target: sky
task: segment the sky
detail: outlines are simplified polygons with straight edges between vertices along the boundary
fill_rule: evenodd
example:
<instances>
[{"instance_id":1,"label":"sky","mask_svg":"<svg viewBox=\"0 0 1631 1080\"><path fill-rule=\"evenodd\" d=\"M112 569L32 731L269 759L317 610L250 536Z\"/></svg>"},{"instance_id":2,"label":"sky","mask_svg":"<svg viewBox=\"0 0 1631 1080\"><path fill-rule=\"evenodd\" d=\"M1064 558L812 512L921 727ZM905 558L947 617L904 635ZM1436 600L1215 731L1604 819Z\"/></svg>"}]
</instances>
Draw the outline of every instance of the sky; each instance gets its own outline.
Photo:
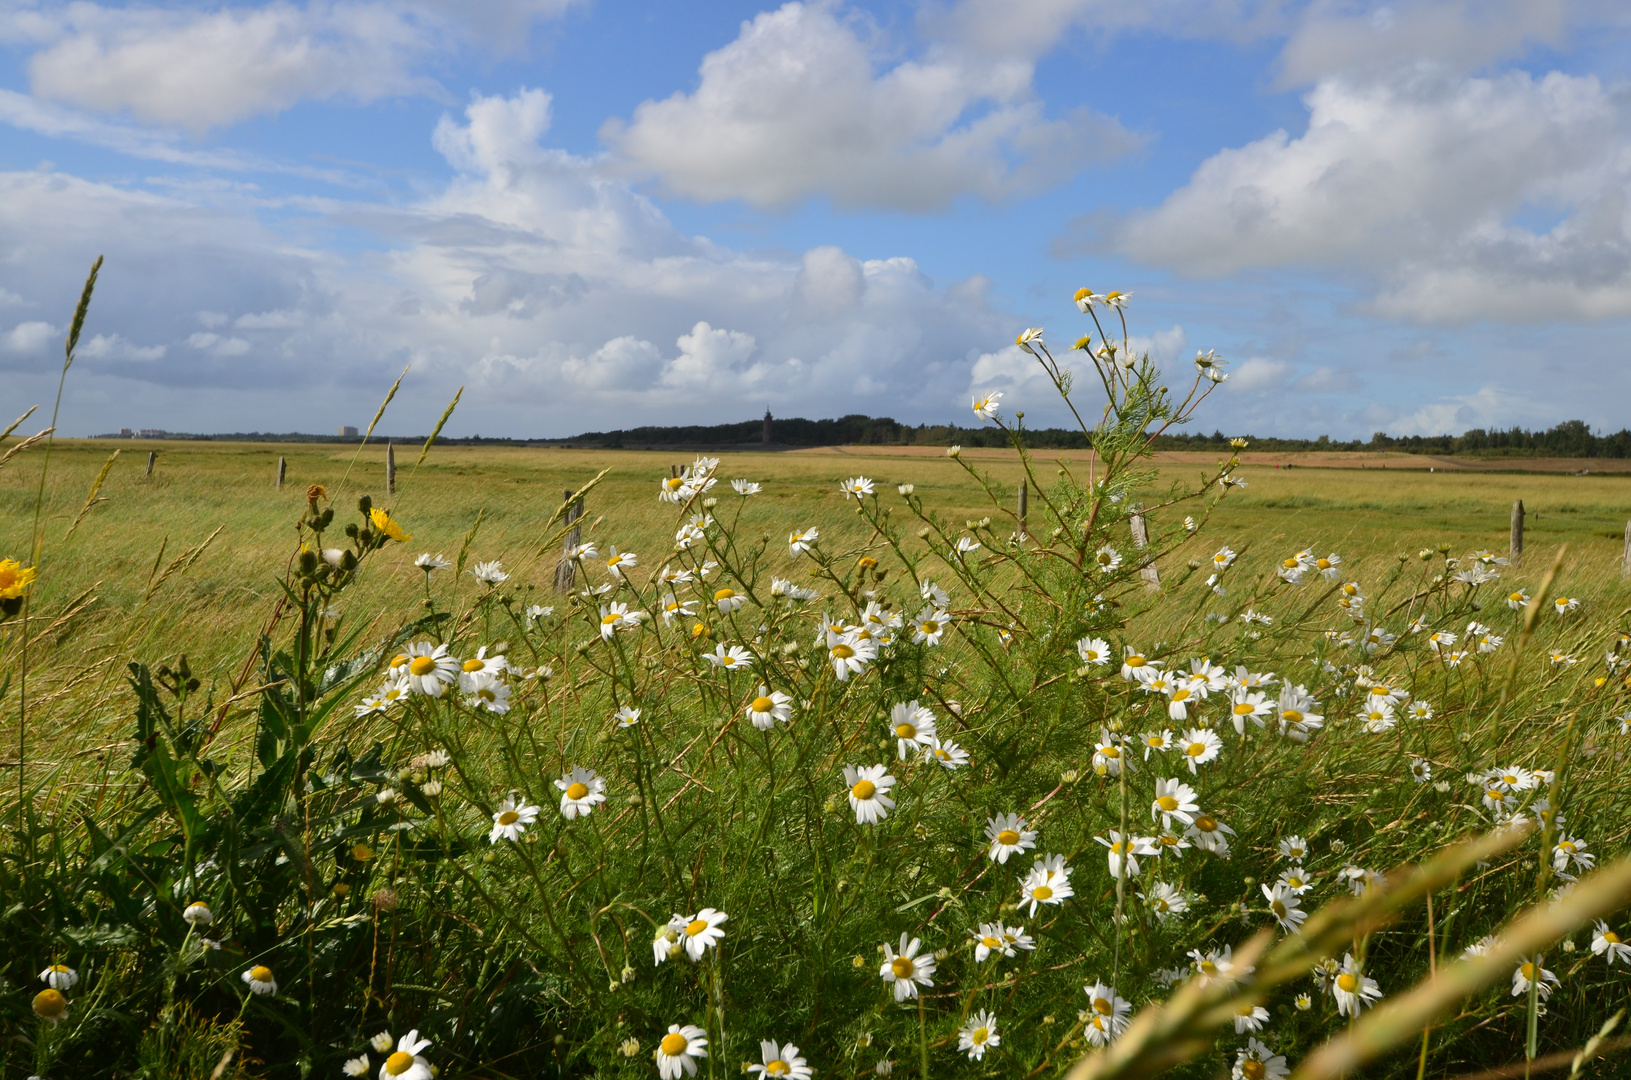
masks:
<instances>
[{"instance_id":1,"label":"sky","mask_svg":"<svg viewBox=\"0 0 1631 1080\"><path fill-rule=\"evenodd\" d=\"M59 431L324 431L367 423L398 373L409 371L379 431L423 434L464 386L448 435L547 437L633 426L862 413L913 423L976 423L969 401L994 390L1033 427L1063 423L1066 413L1014 336L1032 326L1061 354L1093 325L1070 301L1078 287L1126 292L1132 341L1183 385L1197 350L1216 350L1232 374L1196 419L1210 433L1361 438L1582 420L1603 431L1631 425L1631 8L1617 0L911 0L746 3L735 0L286 0L257 4L0 1L0 375L12 413L54 399L68 320L92 259L107 258L63 401Z\"/></svg>"}]
</instances>

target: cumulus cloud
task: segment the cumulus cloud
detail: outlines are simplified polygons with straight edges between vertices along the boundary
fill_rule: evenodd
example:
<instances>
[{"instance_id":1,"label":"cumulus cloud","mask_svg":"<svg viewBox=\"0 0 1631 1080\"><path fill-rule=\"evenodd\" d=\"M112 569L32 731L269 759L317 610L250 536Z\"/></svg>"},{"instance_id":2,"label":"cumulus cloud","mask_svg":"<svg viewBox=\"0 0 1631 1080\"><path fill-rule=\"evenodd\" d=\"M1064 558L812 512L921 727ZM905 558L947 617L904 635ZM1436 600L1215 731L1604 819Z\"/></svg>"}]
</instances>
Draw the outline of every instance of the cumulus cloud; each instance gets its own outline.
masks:
<instances>
[{"instance_id":1,"label":"cumulus cloud","mask_svg":"<svg viewBox=\"0 0 1631 1080\"><path fill-rule=\"evenodd\" d=\"M24 355L42 354L55 337L58 330L49 323L36 320L19 323L0 337L0 346L9 352Z\"/></svg>"},{"instance_id":2,"label":"cumulus cloud","mask_svg":"<svg viewBox=\"0 0 1631 1080\"><path fill-rule=\"evenodd\" d=\"M280 0L257 7L163 9L145 6L115 6L84 2L34 11L16 37L41 46L27 64L34 94L103 113L125 113L141 122L200 133L254 116L280 113L301 101L339 98L361 103L401 94L440 94L439 86L418 70L439 54L474 45L504 51L524 42L533 21L561 15L574 0L524 0L459 4L446 0L388 3L373 1L298 4ZM166 148L119 129L74 121L81 138L123 142L150 153ZM35 115L35 125L68 125L64 119Z\"/></svg>"},{"instance_id":3,"label":"cumulus cloud","mask_svg":"<svg viewBox=\"0 0 1631 1080\"><path fill-rule=\"evenodd\" d=\"M1250 357L1238 366L1231 374L1226 386L1232 391L1253 392L1276 388L1283 384L1290 366L1285 361L1258 357Z\"/></svg>"},{"instance_id":4,"label":"cumulus cloud","mask_svg":"<svg viewBox=\"0 0 1631 1080\"><path fill-rule=\"evenodd\" d=\"M1124 251L1139 259L1191 275L1220 277L1254 269L1298 266L1367 272L1375 286L1374 308L1387 316L1430 322L1595 318L1631 314L1631 222L1620 210L1631 171L1631 104L1624 93L1591 76L1516 73L1464 79L1432 67L1414 66L1373 80L1322 80L1307 96L1309 128L1297 138L1282 130L1241 148L1222 151L1203 163L1187 184L1157 207L1130 219L1119 236ZM1523 213L1536 208L1558 216L1558 224L1545 230L1520 224Z\"/></svg>"},{"instance_id":5,"label":"cumulus cloud","mask_svg":"<svg viewBox=\"0 0 1631 1080\"><path fill-rule=\"evenodd\" d=\"M17 256L0 267L0 287L46 312L71 302L90 259L105 242L107 259L86 335L103 335L83 359L92 431L132 425L195 429L200 406L134 416L138 403L158 400L147 387L187 387L187 403L212 402L220 426L234 430L316 428L355 422L406 362L414 367L385 429L426 430L455 386L468 385L452 430L558 435L649 422L736 420L770 405L778 414L829 415L862 410L909 420L941 419L959 404L980 344L1011 339L1009 319L992 308L983 277L938 286L908 257L861 259L830 245L799 253L734 251L680 230L646 198L595 162L549 148L550 95L526 89L505 97L478 97L436 128L434 142L457 171L445 188L409 205L321 203L284 234L265 228L249 203L214 206L51 174L0 174L0 246ZM302 247L316 224L367 229L380 241L345 255ZM26 358L0 347L0 366L19 370ZM420 397L429 416L413 417Z\"/></svg>"},{"instance_id":6,"label":"cumulus cloud","mask_svg":"<svg viewBox=\"0 0 1631 1080\"><path fill-rule=\"evenodd\" d=\"M757 206L782 207L816 196L842 206L934 211L965 195L998 200L1054 187L1093 161L1114 157L1133 149L1139 141L1113 120L1080 108L1062 117L1049 117L1032 89L1035 55L988 56L936 42L922 58L888 64L883 43L863 19L830 3L790 3L744 23L738 39L704 58L696 91L640 104L629 122L613 121L602 127L602 138L625 168L658 176L668 192L700 200L742 199Z\"/></svg>"}]
</instances>

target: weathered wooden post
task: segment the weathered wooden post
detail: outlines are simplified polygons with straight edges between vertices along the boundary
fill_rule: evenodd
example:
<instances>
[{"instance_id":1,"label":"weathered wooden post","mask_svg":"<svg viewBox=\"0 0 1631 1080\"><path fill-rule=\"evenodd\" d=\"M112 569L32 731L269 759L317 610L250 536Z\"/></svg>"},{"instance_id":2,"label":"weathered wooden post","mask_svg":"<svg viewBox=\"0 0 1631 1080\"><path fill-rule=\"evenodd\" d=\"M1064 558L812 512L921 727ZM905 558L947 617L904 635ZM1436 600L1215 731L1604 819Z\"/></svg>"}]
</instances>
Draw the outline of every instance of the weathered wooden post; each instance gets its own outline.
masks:
<instances>
[{"instance_id":1,"label":"weathered wooden post","mask_svg":"<svg viewBox=\"0 0 1631 1080\"><path fill-rule=\"evenodd\" d=\"M146 469L144 479L150 479L153 473L156 457L156 452L150 451L148 455Z\"/></svg>"},{"instance_id":2,"label":"weathered wooden post","mask_svg":"<svg viewBox=\"0 0 1631 1080\"><path fill-rule=\"evenodd\" d=\"M1135 548L1141 551L1148 547L1148 538L1147 525L1141 508L1135 508L1130 519L1132 537ZM1145 582L1147 591L1160 591L1160 582L1157 568L1151 563L1141 567L1140 576Z\"/></svg>"},{"instance_id":3,"label":"weathered wooden post","mask_svg":"<svg viewBox=\"0 0 1631 1080\"><path fill-rule=\"evenodd\" d=\"M386 459L386 478L388 495L394 495L396 486L396 462L394 454L394 445L388 439Z\"/></svg>"},{"instance_id":4,"label":"weathered wooden post","mask_svg":"<svg viewBox=\"0 0 1631 1080\"><path fill-rule=\"evenodd\" d=\"M1018 539L1022 544L1028 539L1027 530L1028 506L1028 483L1027 479L1021 479L1017 495Z\"/></svg>"},{"instance_id":5,"label":"weathered wooden post","mask_svg":"<svg viewBox=\"0 0 1631 1080\"><path fill-rule=\"evenodd\" d=\"M559 593L569 593L574 585L576 562L574 556L576 549L581 542L581 528L575 524L581 517L583 512L582 499L572 502L574 493L570 488L564 491L563 501L571 503L565 514L565 522L572 526L565 538L562 557L557 566L554 584L555 590Z\"/></svg>"},{"instance_id":6,"label":"weathered wooden post","mask_svg":"<svg viewBox=\"0 0 1631 1080\"><path fill-rule=\"evenodd\" d=\"M1523 548L1523 537L1525 512L1523 503L1521 499L1514 501L1511 516L1509 551L1509 559L1512 565L1520 565Z\"/></svg>"},{"instance_id":7,"label":"weathered wooden post","mask_svg":"<svg viewBox=\"0 0 1631 1080\"><path fill-rule=\"evenodd\" d=\"M278 460L276 472L276 488L280 490L284 486L286 474L286 457L280 456Z\"/></svg>"},{"instance_id":8,"label":"weathered wooden post","mask_svg":"<svg viewBox=\"0 0 1631 1080\"><path fill-rule=\"evenodd\" d=\"M1625 532L1624 551L1622 558L1622 564L1621 573L1622 577L1631 577L1631 521L1628 520Z\"/></svg>"}]
</instances>

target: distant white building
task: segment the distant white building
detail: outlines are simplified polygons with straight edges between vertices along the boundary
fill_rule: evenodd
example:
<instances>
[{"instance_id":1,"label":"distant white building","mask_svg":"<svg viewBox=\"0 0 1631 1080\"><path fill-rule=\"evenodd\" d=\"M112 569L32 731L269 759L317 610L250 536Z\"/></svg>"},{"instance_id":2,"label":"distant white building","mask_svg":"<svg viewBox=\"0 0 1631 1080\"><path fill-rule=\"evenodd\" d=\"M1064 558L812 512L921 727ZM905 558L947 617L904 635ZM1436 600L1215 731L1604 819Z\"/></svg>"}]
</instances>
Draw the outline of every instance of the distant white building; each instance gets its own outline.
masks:
<instances>
[{"instance_id":1,"label":"distant white building","mask_svg":"<svg viewBox=\"0 0 1631 1080\"><path fill-rule=\"evenodd\" d=\"M338 428L338 436L345 438L353 438L359 436L359 429L355 426L343 425Z\"/></svg>"}]
</instances>

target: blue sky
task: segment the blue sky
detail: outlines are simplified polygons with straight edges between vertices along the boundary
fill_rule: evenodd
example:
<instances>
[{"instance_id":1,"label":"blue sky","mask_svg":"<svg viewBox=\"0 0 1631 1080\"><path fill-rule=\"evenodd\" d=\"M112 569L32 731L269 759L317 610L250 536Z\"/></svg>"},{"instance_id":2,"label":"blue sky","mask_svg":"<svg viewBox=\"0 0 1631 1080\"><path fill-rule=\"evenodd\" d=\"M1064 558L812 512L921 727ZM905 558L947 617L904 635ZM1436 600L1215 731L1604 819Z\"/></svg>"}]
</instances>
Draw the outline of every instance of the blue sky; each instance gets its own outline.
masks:
<instances>
[{"instance_id":1,"label":"blue sky","mask_svg":"<svg viewBox=\"0 0 1631 1080\"><path fill-rule=\"evenodd\" d=\"M949 0L775 5L615 0L416 0L142 5L0 0L0 364L20 410L53 394L64 328L85 269L98 252L108 260L63 410L65 434L150 426L182 431L323 430L366 422L397 372L411 370L382 431L424 432L458 386L467 388L450 432L539 437L640 424L862 412L910 421L971 421L969 398L993 389L1038 425L1063 418L1014 334L1037 325L1061 348L1089 327L1069 299L1078 286L1129 291L1134 342L1180 378L1200 348L1229 359L1231 376L1199 421L1207 430L1348 437L1585 420L1607 430L1629 425L1631 319L1631 21L1622 4L1587 0L1146 0Z\"/></svg>"}]
</instances>

